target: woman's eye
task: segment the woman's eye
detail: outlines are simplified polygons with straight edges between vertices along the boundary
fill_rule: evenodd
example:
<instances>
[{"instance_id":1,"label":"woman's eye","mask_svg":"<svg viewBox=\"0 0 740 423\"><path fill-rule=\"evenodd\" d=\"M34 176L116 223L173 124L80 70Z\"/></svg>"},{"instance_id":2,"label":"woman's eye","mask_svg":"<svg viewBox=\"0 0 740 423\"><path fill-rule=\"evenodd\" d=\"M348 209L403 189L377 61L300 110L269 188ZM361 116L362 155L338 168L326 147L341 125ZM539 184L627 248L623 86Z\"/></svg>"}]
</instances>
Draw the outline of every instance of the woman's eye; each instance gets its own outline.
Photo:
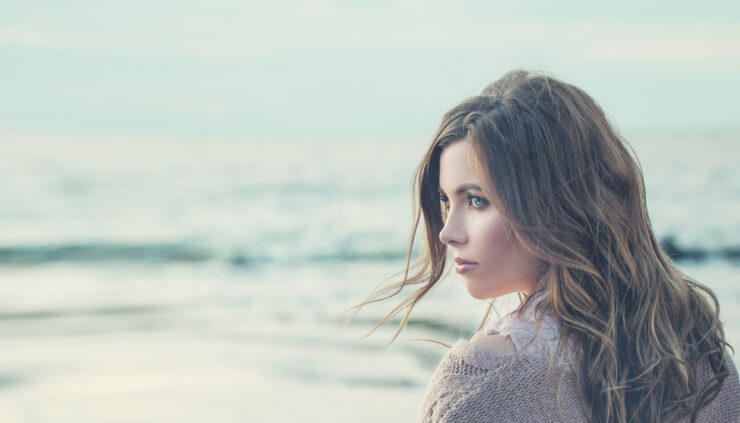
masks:
<instances>
[{"instance_id":1,"label":"woman's eye","mask_svg":"<svg viewBox=\"0 0 740 423\"><path fill-rule=\"evenodd\" d=\"M473 196L472 195L468 197L469 203L472 207L476 208L480 208L485 206L487 203L487 201L481 197Z\"/></svg>"}]
</instances>

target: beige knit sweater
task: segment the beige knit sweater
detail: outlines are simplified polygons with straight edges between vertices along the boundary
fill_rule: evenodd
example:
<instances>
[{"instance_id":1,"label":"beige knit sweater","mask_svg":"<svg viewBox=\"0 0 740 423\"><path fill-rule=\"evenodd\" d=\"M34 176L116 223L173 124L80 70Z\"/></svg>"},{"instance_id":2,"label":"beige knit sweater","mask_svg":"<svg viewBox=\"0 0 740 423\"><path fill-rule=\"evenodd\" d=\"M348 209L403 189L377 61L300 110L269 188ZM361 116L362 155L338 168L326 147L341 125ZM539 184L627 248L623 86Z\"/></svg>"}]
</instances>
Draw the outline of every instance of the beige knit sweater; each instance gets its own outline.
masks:
<instances>
[{"instance_id":1,"label":"beige knit sweater","mask_svg":"<svg viewBox=\"0 0 740 423\"><path fill-rule=\"evenodd\" d=\"M557 339L557 327L552 319L547 319L539 325L533 323L530 314L521 319L509 314L498 322L493 328L476 333L473 338L494 333L508 335L515 345L518 352L509 354L497 354L483 349L464 340L458 340L441 360L427 388L420 412L419 422L428 423L503 423L508 422L525 423L529 422L544 423L554 422L577 423L589 421L585 402L577 391L575 379L567 363L573 354L567 348L564 354L556 358L553 354ZM719 396L699 413L698 423L740 423L740 386L736 367L730 357L730 375L726 378ZM699 381L706 381L712 374L707 363L699 371Z\"/></svg>"}]
</instances>

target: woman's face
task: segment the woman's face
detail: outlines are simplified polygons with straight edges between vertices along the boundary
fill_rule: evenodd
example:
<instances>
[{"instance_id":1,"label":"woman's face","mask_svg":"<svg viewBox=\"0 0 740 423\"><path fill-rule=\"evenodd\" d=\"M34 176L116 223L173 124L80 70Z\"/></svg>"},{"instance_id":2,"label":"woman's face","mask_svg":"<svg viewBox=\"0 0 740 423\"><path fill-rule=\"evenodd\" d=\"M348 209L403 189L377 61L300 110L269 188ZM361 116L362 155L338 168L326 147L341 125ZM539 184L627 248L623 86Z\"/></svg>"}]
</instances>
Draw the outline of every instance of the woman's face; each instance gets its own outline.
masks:
<instances>
[{"instance_id":1,"label":"woman's face","mask_svg":"<svg viewBox=\"0 0 740 423\"><path fill-rule=\"evenodd\" d=\"M440 198L442 202L444 226L439 235L440 240L450 248L453 254L455 270L464 277L468 291L474 298L483 299L490 298L514 292L530 293L535 284L537 259L522 248L505 231L503 217L484 196L479 183L469 162L470 147L468 141L457 141L445 147L440 155Z\"/></svg>"}]
</instances>

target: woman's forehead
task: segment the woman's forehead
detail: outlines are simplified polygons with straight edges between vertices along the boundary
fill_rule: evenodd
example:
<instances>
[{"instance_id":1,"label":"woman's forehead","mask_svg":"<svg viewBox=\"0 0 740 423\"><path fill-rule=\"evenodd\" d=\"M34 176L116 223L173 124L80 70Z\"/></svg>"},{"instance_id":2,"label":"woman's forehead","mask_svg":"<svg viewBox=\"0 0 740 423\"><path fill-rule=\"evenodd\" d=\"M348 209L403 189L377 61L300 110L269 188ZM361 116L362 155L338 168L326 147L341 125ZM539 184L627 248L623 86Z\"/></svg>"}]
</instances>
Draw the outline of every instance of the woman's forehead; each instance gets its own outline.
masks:
<instances>
[{"instance_id":1,"label":"woman's forehead","mask_svg":"<svg viewBox=\"0 0 740 423\"><path fill-rule=\"evenodd\" d=\"M480 181L478 176L477 161L474 155L474 151L471 147L469 141L459 141L446 146L442 151L440 158L439 184L441 189L446 192L450 192L455 190L462 185L475 185L480 189Z\"/></svg>"}]
</instances>

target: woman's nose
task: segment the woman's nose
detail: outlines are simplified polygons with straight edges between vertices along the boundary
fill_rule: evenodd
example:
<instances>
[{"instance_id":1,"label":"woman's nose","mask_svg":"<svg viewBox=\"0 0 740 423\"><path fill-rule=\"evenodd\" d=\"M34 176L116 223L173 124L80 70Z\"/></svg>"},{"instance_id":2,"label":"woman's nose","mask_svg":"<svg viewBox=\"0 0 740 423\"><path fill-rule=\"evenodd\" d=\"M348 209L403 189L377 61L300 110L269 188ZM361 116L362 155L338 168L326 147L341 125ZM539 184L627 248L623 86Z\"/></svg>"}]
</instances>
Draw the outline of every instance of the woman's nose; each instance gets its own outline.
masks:
<instances>
[{"instance_id":1,"label":"woman's nose","mask_svg":"<svg viewBox=\"0 0 740 423\"><path fill-rule=\"evenodd\" d=\"M455 215L449 215L446 220L442 229L439 234L439 238L441 242L447 245L458 245L466 243L467 239L462 223Z\"/></svg>"}]
</instances>

